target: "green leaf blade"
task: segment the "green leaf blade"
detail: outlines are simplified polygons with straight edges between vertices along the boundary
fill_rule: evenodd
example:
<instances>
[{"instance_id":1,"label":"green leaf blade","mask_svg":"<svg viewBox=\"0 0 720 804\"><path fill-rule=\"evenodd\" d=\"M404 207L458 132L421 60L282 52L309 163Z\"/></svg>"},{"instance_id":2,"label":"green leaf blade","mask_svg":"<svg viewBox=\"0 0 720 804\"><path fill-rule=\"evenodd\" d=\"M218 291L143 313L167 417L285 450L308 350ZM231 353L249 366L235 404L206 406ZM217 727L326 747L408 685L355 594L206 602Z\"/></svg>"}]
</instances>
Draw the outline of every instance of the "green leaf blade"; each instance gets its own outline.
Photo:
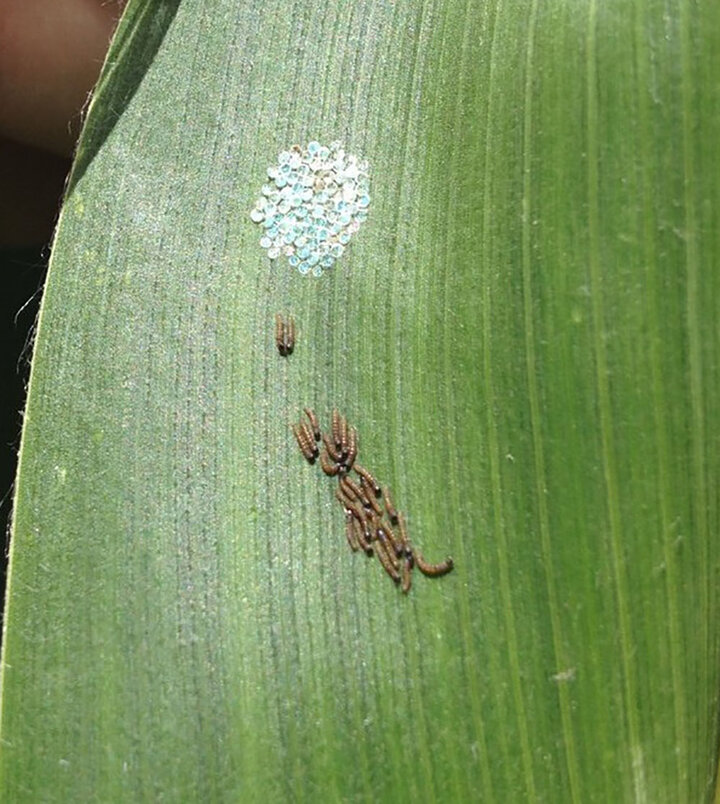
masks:
<instances>
[{"instance_id":1,"label":"green leaf blade","mask_svg":"<svg viewBox=\"0 0 720 804\"><path fill-rule=\"evenodd\" d=\"M694 801L709 797L716 766L718 664L716 575L718 338L717 134L718 11L709 4L667 15L659 3L481 3L216 4L184 0L149 20L140 3L130 3L93 102L58 230L38 333L18 479L4 653L0 787L8 800L269 800ZM266 261L248 212L278 150L312 138L341 139L372 162L372 214L334 270L316 281ZM401 596L375 563L347 551L332 482L302 461L288 428L307 404L326 420L335 405L359 428L361 459L391 488L419 547L432 561L453 554L455 572L437 581L416 577L409 597ZM272 330L276 311L295 314L300 340L291 359L277 357Z\"/></svg>"}]
</instances>

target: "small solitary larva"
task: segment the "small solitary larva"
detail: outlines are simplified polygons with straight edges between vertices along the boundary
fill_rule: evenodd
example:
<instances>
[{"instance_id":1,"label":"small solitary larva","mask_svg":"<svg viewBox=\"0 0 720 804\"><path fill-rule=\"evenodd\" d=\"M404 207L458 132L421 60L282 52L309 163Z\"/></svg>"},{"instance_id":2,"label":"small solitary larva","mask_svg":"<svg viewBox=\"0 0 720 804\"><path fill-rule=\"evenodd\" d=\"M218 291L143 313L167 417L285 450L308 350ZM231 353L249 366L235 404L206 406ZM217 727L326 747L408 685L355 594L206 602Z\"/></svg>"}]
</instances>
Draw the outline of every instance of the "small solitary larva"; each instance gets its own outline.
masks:
<instances>
[{"instance_id":1,"label":"small solitary larva","mask_svg":"<svg viewBox=\"0 0 720 804\"><path fill-rule=\"evenodd\" d=\"M361 549L365 551L367 555L372 555L373 550L370 544L371 536L362 513L358 510L354 504L346 499L340 488L336 488L335 493L336 498L341 504L347 516L350 516L353 522L354 532L355 537Z\"/></svg>"},{"instance_id":2,"label":"small solitary larva","mask_svg":"<svg viewBox=\"0 0 720 804\"><path fill-rule=\"evenodd\" d=\"M400 566L399 562L397 559L393 545L389 536L385 525L381 524L376 529L376 537L383 545L389 561L396 570L399 570Z\"/></svg>"},{"instance_id":3,"label":"small solitary larva","mask_svg":"<svg viewBox=\"0 0 720 804\"><path fill-rule=\"evenodd\" d=\"M361 547L365 552L367 556L372 556L374 551L371 542L370 533L366 526L359 520L353 516L353 520L357 539Z\"/></svg>"},{"instance_id":4,"label":"small solitary larva","mask_svg":"<svg viewBox=\"0 0 720 804\"><path fill-rule=\"evenodd\" d=\"M278 351L281 356L289 356L294 351L295 341L295 323L294 318L290 316L287 323L283 320L282 316L278 312L275 319L275 338Z\"/></svg>"},{"instance_id":5,"label":"small solitary larva","mask_svg":"<svg viewBox=\"0 0 720 804\"><path fill-rule=\"evenodd\" d=\"M303 455L310 464L314 464L318 456L318 450L305 425L301 424L300 426L293 424L292 429L298 444Z\"/></svg>"},{"instance_id":6,"label":"small solitary larva","mask_svg":"<svg viewBox=\"0 0 720 804\"><path fill-rule=\"evenodd\" d=\"M352 515L346 508L345 516L346 518L346 539L352 551L357 552L359 548L359 544L356 537L355 527Z\"/></svg>"},{"instance_id":7,"label":"small solitary larva","mask_svg":"<svg viewBox=\"0 0 720 804\"><path fill-rule=\"evenodd\" d=\"M331 439L327 435L323 433L322 436L322 440L325 447L329 456L335 463L339 463L342 461L342 457L339 451L337 451Z\"/></svg>"},{"instance_id":8,"label":"small solitary larva","mask_svg":"<svg viewBox=\"0 0 720 804\"><path fill-rule=\"evenodd\" d=\"M400 537L399 540L400 544L406 556L412 555L412 551L407 534L406 526L403 515L399 513L397 523Z\"/></svg>"},{"instance_id":9,"label":"small solitary larva","mask_svg":"<svg viewBox=\"0 0 720 804\"><path fill-rule=\"evenodd\" d=\"M346 506L355 508L356 504L356 499L352 493L342 484L342 477L341 481L338 487L338 494L340 494L345 502ZM360 510L358 507L358 511Z\"/></svg>"},{"instance_id":10,"label":"small solitary larva","mask_svg":"<svg viewBox=\"0 0 720 804\"><path fill-rule=\"evenodd\" d=\"M382 490L372 474L364 467L356 463L353 468L356 473L362 478L363 482L367 484L373 491L376 497L380 498L382 494Z\"/></svg>"},{"instance_id":11,"label":"small solitary larva","mask_svg":"<svg viewBox=\"0 0 720 804\"><path fill-rule=\"evenodd\" d=\"M376 552L383 567L391 578L397 585L400 581L400 576L388 551L386 543L383 539L378 538L377 543Z\"/></svg>"},{"instance_id":12,"label":"small solitary larva","mask_svg":"<svg viewBox=\"0 0 720 804\"><path fill-rule=\"evenodd\" d=\"M403 554L403 550L400 539L396 535L391 526L387 524L383 524L383 528L387 536L389 543L393 550L395 556L399 557Z\"/></svg>"},{"instance_id":13,"label":"small solitary larva","mask_svg":"<svg viewBox=\"0 0 720 804\"><path fill-rule=\"evenodd\" d=\"M413 566L413 560L411 555L410 557L405 557L402 567L402 593L407 595L411 587L411 574Z\"/></svg>"},{"instance_id":14,"label":"small solitary larva","mask_svg":"<svg viewBox=\"0 0 720 804\"><path fill-rule=\"evenodd\" d=\"M348 472L353 466L357 455L357 432L355 428L351 426L349 433L347 455L345 459L345 464Z\"/></svg>"},{"instance_id":15,"label":"small solitary larva","mask_svg":"<svg viewBox=\"0 0 720 804\"><path fill-rule=\"evenodd\" d=\"M449 556L445 561L435 564L431 564L425 561L422 555L419 551L413 551L414 559L417 566L424 575L431 577L437 577L445 574L449 572L453 569L454 565L453 559Z\"/></svg>"},{"instance_id":16,"label":"small solitary larva","mask_svg":"<svg viewBox=\"0 0 720 804\"><path fill-rule=\"evenodd\" d=\"M352 499L356 499L362 502L365 500L365 496L361 489L357 485L349 476L345 476L340 480L340 485L348 496Z\"/></svg>"},{"instance_id":17,"label":"small solitary larva","mask_svg":"<svg viewBox=\"0 0 720 804\"><path fill-rule=\"evenodd\" d=\"M275 335L276 345L280 353L283 354L285 346L284 331L284 323L281 315L278 312L275 317Z\"/></svg>"},{"instance_id":18,"label":"small solitary larva","mask_svg":"<svg viewBox=\"0 0 720 804\"><path fill-rule=\"evenodd\" d=\"M321 438L321 431L318 420L316 415L312 409L307 406L304 411L310 423L315 441L319 442Z\"/></svg>"},{"instance_id":19,"label":"small solitary larva","mask_svg":"<svg viewBox=\"0 0 720 804\"><path fill-rule=\"evenodd\" d=\"M333 476L337 475L340 469L338 464L330 461L326 450L320 451L320 464L324 473L329 476Z\"/></svg>"},{"instance_id":20,"label":"small solitary larva","mask_svg":"<svg viewBox=\"0 0 720 804\"><path fill-rule=\"evenodd\" d=\"M343 446L341 426L341 417L338 410L336 408L332 410L331 431L335 448L338 454L342 453Z\"/></svg>"},{"instance_id":21,"label":"small solitary larva","mask_svg":"<svg viewBox=\"0 0 720 804\"><path fill-rule=\"evenodd\" d=\"M349 432L347 419L343 416L341 416L340 423L340 429L341 451L344 460L347 458L349 451Z\"/></svg>"},{"instance_id":22,"label":"small solitary larva","mask_svg":"<svg viewBox=\"0 0 720 804\"><path fill-rule=\"evenodd\" d=\"M299 425L305 442L310 450L312 450L315 457L319 456L318 455L318 449L314 441L313 435L311 430L307 423L303 422Z\"/></svg>"},{"instance_id":23,"label":"small solitary larva","mask_svg":"<svg viewBox=\"0 0 720 804\"><path fill-rule=\"evenodd\" d=\"M296 331L295 328L295 321L293 316L289 316L285 331L285 346L286 354L289 355L294 351Z\"/></svg>"},{"instance_id":24,"label":"small solitary larva","mask_svg":"<svg viewBox=\"0 0 720 804\"><path fill-rule=\"evenodd\" d=\"M378 503L374 495L370 493L363 493L363 504L367 507L366 502L369 506L374 512L378 517L382 517L383 513L383 509Z\"/></svg>"},{"instance_id":25,"label":"small solitary larva","mask_svg":"<svg viewBox=\"0 0 720 804\"><path fill-rule=\"evenodd\" d=\"M385 505L388 516L390 520L393 524L398 524L398 514L393 502L390 492L389 488L385 487L384 491Z\"/></svg>"}]
</instances>

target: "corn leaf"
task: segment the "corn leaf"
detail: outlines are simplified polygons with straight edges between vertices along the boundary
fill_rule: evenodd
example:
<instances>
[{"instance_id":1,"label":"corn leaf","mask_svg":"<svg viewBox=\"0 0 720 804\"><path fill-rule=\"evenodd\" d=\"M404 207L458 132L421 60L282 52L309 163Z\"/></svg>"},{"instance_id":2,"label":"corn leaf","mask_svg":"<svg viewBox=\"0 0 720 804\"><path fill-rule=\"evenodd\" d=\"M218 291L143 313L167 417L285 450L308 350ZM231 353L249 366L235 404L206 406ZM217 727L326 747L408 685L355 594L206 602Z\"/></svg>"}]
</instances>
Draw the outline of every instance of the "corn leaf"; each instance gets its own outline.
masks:
<instances>
[{"instance_id":1,"label":"corn leaf","mask_svg":"<svg viewBox=\"0 0 720 804\"><path fill-rule=\"evenodd\" d=\"M720 5L711 2L432 0L131 2L110 50L84 129L60 220L39 321L17 481L3 655L0 796L4 801L279 801L686 802L712 798L718 739L718 489L720 485L720 197ZM283 259L270 263L248 214L279 151L312 140L340 140L372 166L370 215L340 261L321 277L302 276ZM348 550L333 481L302 460L289 426L309 404L326 425L335 406L358 428L360 461L392 489L413 541L431 561L453 555L456 570L441 579L416 578L404 597L377 564ZM283 360L274 347L274 316L292 313L299 331L295 353Z\"/></svg>"}]
</instances>

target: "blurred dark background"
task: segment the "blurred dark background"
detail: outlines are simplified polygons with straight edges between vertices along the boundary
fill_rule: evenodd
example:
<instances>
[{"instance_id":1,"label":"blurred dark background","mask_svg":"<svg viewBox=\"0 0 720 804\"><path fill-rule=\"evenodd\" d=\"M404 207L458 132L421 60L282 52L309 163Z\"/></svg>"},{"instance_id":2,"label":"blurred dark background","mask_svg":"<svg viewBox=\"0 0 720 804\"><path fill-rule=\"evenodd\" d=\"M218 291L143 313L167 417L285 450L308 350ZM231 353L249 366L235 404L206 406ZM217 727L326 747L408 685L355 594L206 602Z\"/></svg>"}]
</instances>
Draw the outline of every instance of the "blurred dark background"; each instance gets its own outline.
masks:
<instances>
[{"instance_id":1,"label":"blurred dark background","mask_svg":"<svg viewBox=\"0 0 720 804\"><path fill-rule=\"evenodd\" d=\"M0 267L4 291L0 292L0 325L3 331L0 352L0 399L0 523L4 540L0 568L0 591L4 605L13 487L35 326L55 224L85 106L99 74L111 37L126 0L65 0L41 4L19 0L0 0Z\"/></svg>"},{"instance_id":2,"label":"blurred dark background","mask_svg":"<svg viewBox=\"0 0 720 804\"><path fill-rule=\"evenodd\" d=\"M45 246L0 248L0 268L4 291L0 296L0 325L2 329L0 356L0 382L2 407L0 411L0 520L2 524L3 542L1 575L2 599L4 601L9 535L15 473L32 349L32 340L46 271L49 249Z\"/></svg>"},{"instance_id":3,"label":"blurred dark background","mask_svg":"<svg viewBox=\"0 0 720 804\"><path fill-rule=\"evenodd\" d=\"M0 522L3 549L0 555L0 611L4 611L10 521L12 508L13 488L36 320L46 274L52 238L70 165L70 159L30 145L24 145L4 137L0 130L0 277L0 325L2 329L0 347Z\"/></svg>"}]
</instances>

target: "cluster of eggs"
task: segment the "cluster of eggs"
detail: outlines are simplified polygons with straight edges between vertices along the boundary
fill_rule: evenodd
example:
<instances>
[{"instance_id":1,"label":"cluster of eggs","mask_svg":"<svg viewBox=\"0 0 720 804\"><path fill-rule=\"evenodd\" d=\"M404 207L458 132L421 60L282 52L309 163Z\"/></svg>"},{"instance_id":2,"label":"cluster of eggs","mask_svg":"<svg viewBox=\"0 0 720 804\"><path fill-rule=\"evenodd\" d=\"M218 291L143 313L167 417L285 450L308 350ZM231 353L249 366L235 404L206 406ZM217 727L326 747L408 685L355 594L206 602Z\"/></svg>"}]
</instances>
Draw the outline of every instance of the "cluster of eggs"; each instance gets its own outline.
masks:
<instances>
[{"instance_id":1,"label":"cluster of eggs","mask_svg":"<svg viewBox=\"0 0 720 804\"><path fill-rule=\"evenodd\" d=\"M286 256L290 264L304 274L320 275L342 255L352 236L367 218L370 201L368 163L345 151L340 141L332 142L328 147L312 140L305 149L297 144L279 154L277 164L267 169L269 182L262 187L261 195L250 214L251 220L263 227L260 243L271 260Z\"/></svg>"}]
</instances>

